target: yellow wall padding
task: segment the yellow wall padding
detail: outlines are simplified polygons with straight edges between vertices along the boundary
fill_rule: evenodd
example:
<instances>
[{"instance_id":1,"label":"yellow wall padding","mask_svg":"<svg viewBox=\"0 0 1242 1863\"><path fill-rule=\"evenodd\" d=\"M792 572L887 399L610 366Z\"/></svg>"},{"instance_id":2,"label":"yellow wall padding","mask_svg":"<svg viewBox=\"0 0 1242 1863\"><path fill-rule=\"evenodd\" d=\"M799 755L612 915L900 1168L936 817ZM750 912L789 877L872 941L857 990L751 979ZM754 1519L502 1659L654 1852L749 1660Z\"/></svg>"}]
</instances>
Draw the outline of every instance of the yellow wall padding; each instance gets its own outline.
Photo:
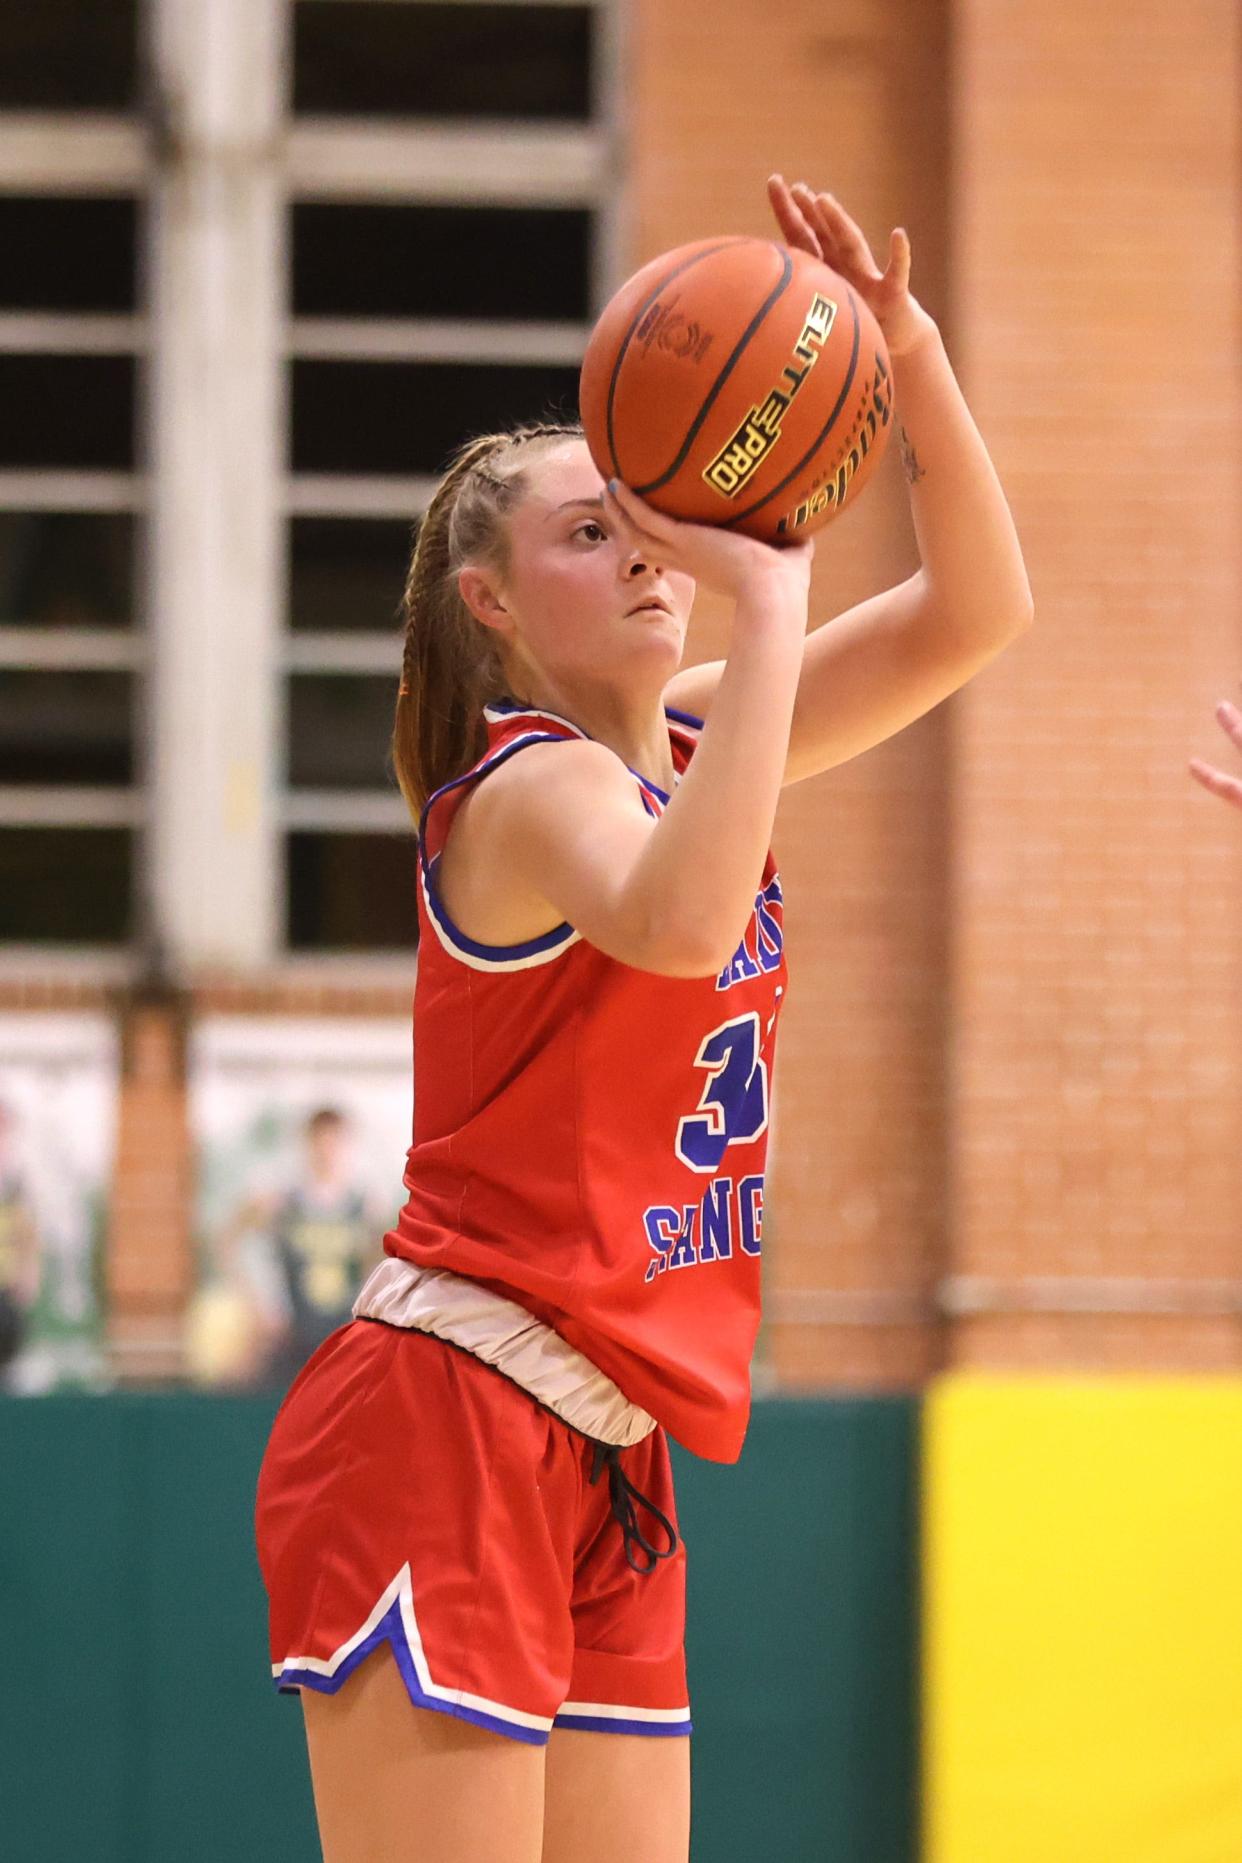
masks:
<instances>
[{"instance_id":1,"label":"yellow wall padding","mask_svg":"<svg viewBox=\"0 0 1242 1863\"><path fill-rule=\"evenodd\" d=\"M950 1374L930 1389L925 1407L923 1513L924 1863L1242 1863L1242 1378Z\"/></svg>"}]
</instances>

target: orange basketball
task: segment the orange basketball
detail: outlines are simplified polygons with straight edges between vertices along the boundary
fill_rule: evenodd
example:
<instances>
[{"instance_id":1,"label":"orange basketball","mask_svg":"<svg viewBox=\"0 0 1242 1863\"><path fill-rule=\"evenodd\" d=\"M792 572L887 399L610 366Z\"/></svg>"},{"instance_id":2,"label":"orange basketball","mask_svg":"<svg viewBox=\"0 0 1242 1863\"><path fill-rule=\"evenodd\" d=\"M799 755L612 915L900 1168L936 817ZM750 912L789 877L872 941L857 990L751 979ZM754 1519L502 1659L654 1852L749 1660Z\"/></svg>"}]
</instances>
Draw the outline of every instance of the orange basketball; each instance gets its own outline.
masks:
<instances>
[{"instance_id":1,"label":"orange basketball","mask_svg":"<svg viewBox=\"0 0 1242 1863\"><path fill-rule=\"evenodd\" d=\"M732 527L768 542L796 541L822 527L857 497L884 450L893 419L891 363L877 320L847 282L816 258L769 240L740 237L698 241L666 252L636 272L609 301L589 339L581 371L580 413L593 460L604 478L618 477L657 508L677 518Z\"/></svg>"}]
</instances>

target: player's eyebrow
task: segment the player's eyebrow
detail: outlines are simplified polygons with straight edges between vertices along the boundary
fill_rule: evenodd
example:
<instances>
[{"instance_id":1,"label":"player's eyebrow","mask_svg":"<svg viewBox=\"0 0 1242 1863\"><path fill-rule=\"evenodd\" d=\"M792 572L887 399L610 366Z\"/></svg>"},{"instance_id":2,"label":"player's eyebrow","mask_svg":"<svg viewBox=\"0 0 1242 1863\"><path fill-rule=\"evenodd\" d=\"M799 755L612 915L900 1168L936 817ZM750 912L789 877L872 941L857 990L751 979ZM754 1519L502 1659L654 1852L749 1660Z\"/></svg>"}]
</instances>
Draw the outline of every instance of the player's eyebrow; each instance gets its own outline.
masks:
<instances>
[{"instance_id":1,"label":"player's eyebrow","mask_svg":"<svg viewBox=\"0 0 1242 1863\"><path fill-rule=\"evenodd\" d=\"M548 513L545 521L565 510L580 506L602 509L603 505L602 495L590 499L584 498L568 501L555 508L552 512Z\"/></svg>"}]
</instances>

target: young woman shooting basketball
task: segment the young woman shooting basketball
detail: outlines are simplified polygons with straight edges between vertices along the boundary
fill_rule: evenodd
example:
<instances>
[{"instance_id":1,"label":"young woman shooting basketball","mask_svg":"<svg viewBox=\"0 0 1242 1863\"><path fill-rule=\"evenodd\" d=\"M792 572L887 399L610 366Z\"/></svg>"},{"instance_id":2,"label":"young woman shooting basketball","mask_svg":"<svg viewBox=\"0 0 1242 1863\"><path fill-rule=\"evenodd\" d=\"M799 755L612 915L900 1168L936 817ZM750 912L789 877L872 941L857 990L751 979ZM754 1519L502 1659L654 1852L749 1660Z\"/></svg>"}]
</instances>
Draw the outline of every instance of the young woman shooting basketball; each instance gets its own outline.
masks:
<instances>
[{"instance_id":1,"label":"young woman shooting basketball","mask_svg":"<svg viewBox=\"0 0 1242 1863\"><path fill-rule=\"evenodd\" d=\"M415 1004L417 1092L405 1207L354 1314L305 1364L278 1413L259 1482L257 1522L277 1687L300 1689L326 1862L685 1863L689 1839L689 1713L684 1662L684 1573L665 1433L714 1460L735 1460L746 1428L759 1288L763 1172L774 1040L786 984L781 884L768 846L781 788L875 746L957 689L1030 622L1032 598L1005 499L930 319L910 296L904 234L881 274L857 228L829 197L772 178L770 196L784 236L844 274L880 319L894 365L920 570L806 637L812 543L782 550L724 530L670 521L598 475L577 428L536 427L477 440L461 451L428 509L406 587L407 639L393 750L402 788L419 819L421 941ZM679 671L690 604L700 581L731 599L734 612L728 659Z\"/></svg>"}]
</instances>

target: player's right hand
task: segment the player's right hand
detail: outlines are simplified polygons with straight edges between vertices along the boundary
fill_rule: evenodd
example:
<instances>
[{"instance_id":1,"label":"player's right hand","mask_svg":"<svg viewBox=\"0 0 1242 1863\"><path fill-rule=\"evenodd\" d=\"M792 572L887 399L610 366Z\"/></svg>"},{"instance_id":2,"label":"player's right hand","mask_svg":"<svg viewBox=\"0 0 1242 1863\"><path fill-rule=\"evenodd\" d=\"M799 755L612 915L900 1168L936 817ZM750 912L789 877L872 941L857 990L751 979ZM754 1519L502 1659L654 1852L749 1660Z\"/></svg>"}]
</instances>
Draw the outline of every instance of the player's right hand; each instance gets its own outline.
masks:
<instances>
[{"instance_id":1,"label":"player's right hand","mask_svg":"<svg viewBox=\"0 0 1242 1863\"><path fill-rule=\"evenodd\" d=\"M682 571L708 587L740 601L746 594L770 594L778 587L803 600L808 592L814 551L814 538L785 546L774 546L722 527L681 521L661 513L615 478L603 489L604 519L661 567Z\"/></svg>"}]
</instances>

